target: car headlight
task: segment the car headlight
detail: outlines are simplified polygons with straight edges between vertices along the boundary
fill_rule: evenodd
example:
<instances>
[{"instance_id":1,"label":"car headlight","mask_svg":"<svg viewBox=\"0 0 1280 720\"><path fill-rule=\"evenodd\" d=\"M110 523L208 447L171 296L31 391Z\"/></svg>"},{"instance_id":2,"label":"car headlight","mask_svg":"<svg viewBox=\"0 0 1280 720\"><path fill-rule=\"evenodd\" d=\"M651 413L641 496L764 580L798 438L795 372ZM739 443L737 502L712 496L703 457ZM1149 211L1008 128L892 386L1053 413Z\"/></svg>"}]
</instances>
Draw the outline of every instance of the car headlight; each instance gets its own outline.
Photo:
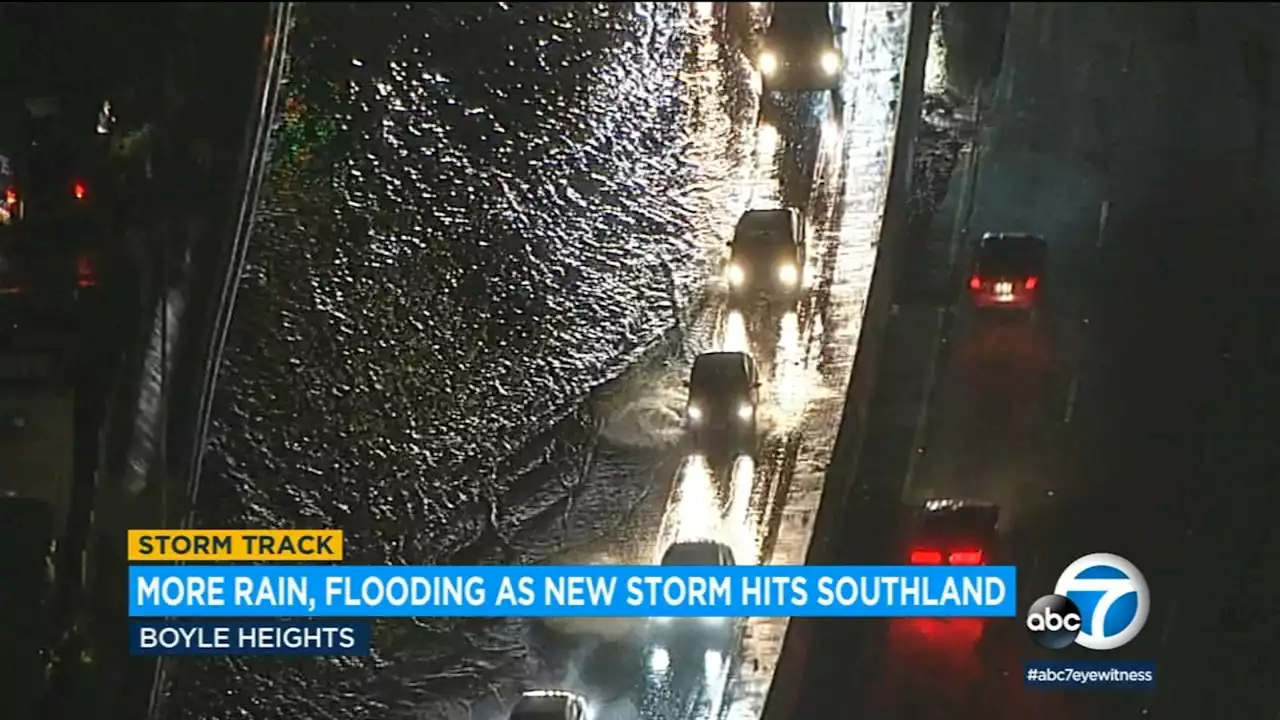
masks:
<instances>
[{"instance_id":1,"label":"car headlight","mask_svg":"<svg viewBox=\"0 0 1280 720\"><path fill-rule=\"evenodd\" d=\"M734 286L738 286L743 284L745 280L745 272L738 264L731 264L728 268L728 279L730 284Z\"/></svg>"},{"instance_id":2,"label":"car headlight","mask_svg":"<svg viewBox=\"0 0 1280 720\"><path fill-rule=\"evenodd\" d=\"M835 74L839 68L839 56L834 51L825 51L820 58L820 65L823 71L828 75Z\"/></svg>"},{"instance_id":3,"label":"car headlight","mask_svg":"<svg viewBox=\"0 0 1280 720\"><path fill-rule=\"evenodd\" d=\"M703 415L702 409L694 405L689 405L686 410L686 415L689 420L693 422L697 422L701 420Z\"/></svg>"},{"instance_id":4,"label":"car headlight","mask_svg":"<svg viewBox=\"0 0 1280 720\"><path fill-rule=\"evenodd\" d=\"M762 53L759 59L759 70L765 75L769 75L773 73L777 70L778 62L777 56L772 52L767 51Z\"/></svg>"},{"instance_id":5,"label":"car headlight","mask_svg":"<svg viewBox=\"0 0 1280 720\"><path fill-rule=\"evenodd\" d=\"M754 407L749 403L743 403L739 408L737 414L739 418L744 421L750 420L754 414Z\"/></svg>"},{"instance_id":6,"label":"car headlight","mask_svg":"<svg viewBox=\"0 0 1280 720\"><path fill-rule=\"evenodd\" d=\"M794 286L798 281L799 276L798 269L795 265L787 264L778 268L777 273L778 280L785 285L790 286Z\"/></svg>"}]
</instances>

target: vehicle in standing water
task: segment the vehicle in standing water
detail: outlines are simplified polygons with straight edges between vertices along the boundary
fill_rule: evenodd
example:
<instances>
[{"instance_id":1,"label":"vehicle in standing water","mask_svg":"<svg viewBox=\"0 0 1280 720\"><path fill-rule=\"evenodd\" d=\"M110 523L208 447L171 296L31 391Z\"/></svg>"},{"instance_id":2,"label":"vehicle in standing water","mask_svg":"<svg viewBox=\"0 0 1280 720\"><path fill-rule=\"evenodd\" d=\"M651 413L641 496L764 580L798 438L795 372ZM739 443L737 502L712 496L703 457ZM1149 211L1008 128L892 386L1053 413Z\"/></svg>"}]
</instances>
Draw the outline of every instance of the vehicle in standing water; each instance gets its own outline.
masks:
<instances>
[{"instance_id":1,"label":"vehicle in standing water","mask_svg":"<svg viewBox=\"0 0 1280 720\"><path fill-rule=\"evenodd\" d=\"M804 217L797 208L790 207L749 210L742 215L735 228L733 239L729 244L730 256L727 271L730 303L737 306L763 304L784 306L789 309L796 305L803 289L803 276L806 258Z\"/></svg>"},{"instance_id":2,"label":"vehicle in standing water","mask_svg":"<svg viewBox=\"0 0 1280 720\"><path fill-rule=\"evenodd\" d=\"M738 619L719 616L699 617L656 617L650 619L650 635L662 646L670 646L679 644L725 650L730 650L736 642L741 623ZM664 553L660 563L663 567L735 567L736 562L733 552L726 544L713 540L702 539L679 541L671 544Z\"/></svg>"},{"instance_id":3,"label":"vehicle in standing water","mask_svg":"<svg viewBox=\"0 0 1280 720\"><path fill-rule=\"evenodd\" d=\"M110 106L95 108L53 97L28 98L17 121L5 123L11 128L0 151L5 161L0 164L0 266L0 326L44 326L73 324L78 303L96 294L106 231L97 181L106 160L104 144L99 135Z\"/></svg>"},{"instance_id":4,"label":"vehicle in standing water","mask_svg":"<svg viewBox=\"0 0 1280 720\"><path fill-rule=\"evenodd\" d=\"M975 251L972 269L967 284L973 307L980 310L1034 312L1039 306L1047 272L1048 244L1042 237L1028 233L985 233Z\"/></svg>"},{"instance_id":5,"label":"vehicle in standing water","mask_svg":"<svg viewBox=\"0 0 1280 720\"><path fill-rule=\"evenodd\" d=\"M55 560L57 524L53 505L44 499L0 492L0 542L4 545L0 558L0 658L6 669L3 677L12 685L5 689L6 718L37 717L45 691L55 638Z\"/></svg>"},{"instance_id":6,"label":"vehicle in standing water","mask_svg":"<svg viewBox=\"0 0 1280 720\"><path fill-rule=\"evenodd\" d=\"M566 691L552 690L537 690L524 693L509 715L509 720L593 720L587 701L580 695Z\"/></svg>"},{"instance_id":7,"label":"vehicle in standing water","mask_svg":"<svg viewBox=\"0 0 1280 720\"><path fill-rule=\"evenodd\" d=\"M759 380L756 365L752 357L745 352L706 352L695 358L688 383L688 399L685 411L685 426L694 452L716 458L735 453L754 455L757 438L757 414Z\"/></svg>"},{"instance_id":8,"label":"vehicle in standing water","mask_svg":"<svg viewBox=\"0 0 1280 720\"><path fill-rule=\"evenodd\" d=\"M758 63L763 91L767 94L772 92L839 91L841 82L842 58L835 39L844 30L834 26L831 20L829 3L807 2L775 3L769 25L765 31Z\"/></svg>"},{"instance_id":9,"label":"vehicle in standing water","mask_svg":"<svg viewBox=\"0 0 1280 720\"><path fill-rule=\"evenodd\" d=\"M998 548L1000 508L993 503L941 498L929 499L918 509L911 524L907 562L913 565L979 566L992 564Z\"/></svg>"}]
</instances>

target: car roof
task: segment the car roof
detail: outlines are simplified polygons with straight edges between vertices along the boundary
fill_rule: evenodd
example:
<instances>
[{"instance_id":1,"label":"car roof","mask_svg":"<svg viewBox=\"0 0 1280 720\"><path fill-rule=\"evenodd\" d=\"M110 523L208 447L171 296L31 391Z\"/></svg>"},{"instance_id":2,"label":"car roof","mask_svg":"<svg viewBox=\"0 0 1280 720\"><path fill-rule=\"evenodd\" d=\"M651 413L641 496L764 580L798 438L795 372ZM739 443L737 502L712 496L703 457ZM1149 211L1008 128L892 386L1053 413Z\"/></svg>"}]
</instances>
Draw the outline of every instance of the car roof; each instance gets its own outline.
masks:
<instances>
[{"instance_id":1,"label":"car roof","mask_svg":"<svg viewBox=\"0 0 1280 720\"><path fill-rule=\"evenodd\" d=\"M774 3L769 27L769 31L821 30L832 31L829 2L804 2Z\"/></svg>"},{"instance_id":2,"label":"car roof","mask_svg":"<svg viewBox=\"0 0 1280 720\"><path fill-rule=\"evenodd\" d=\"M916 521L916 533L937 536L961 536L984 535L996 532L998 528L999 509L997 505L988 502L953 499L934 499L926 502L918 510Z\"/></svg>"},{"instance_id":3,"label":"car roof","mask_svg":"<svg viewBox=\"0 0 1280 720\"><path fill-rule=\"evenodd\" d=\"M781 217L792 218L797 212L796 208L787 206L788 207L766 208L760 208L750 209L744 212L740 218L739 223L748 219Z\"/></svg>"},{"instance_id":4,"label":"car roof","mask_svg":"<svg viewBox=\"0 0 1280 720\"><path fill-rule=\"evenodd\" d=\"M748 353L737 351L715 351L698 354L694 360L695 367L727 367L741 365L750 366L754 362Z\"/></svg>"},{"instance_id":5,"label":"car roof","mask_svg":"<svg viewBox=\"0 0 1280 720\"><path fill-rule=\"evenodd\" d=\"M722 558L726 557L732 562L734 558L731 549L725 544L712 540L688 540L674 543L667 548L662 557L661 565L724 565Z\"/></svg>"},{"instance_id":6,"label":"car roof","mask_svg":"<svg viewBox=\"0 0 1280 720\"><path fill-rule=\"evenodd\" d=\"M519 713L548 713L563 712L573 705L582 703L582 698L576 694L565 691L542 690L526 692L520 699L512 712L513 716Z\"/></svg>"},{"instance_id":7,"label":"car roof","mask_svg":"<svg viewBox=\"0 0 1280 720\"><path fill-rule=\"evenodd\" d=\"M33 497L14 495L2 495L0 499L0 528L11 529L21 529L22 534L38 534L51 537L54 533L55 520L53 506L45 500Z\"/></svg>"},{"instance_id":8,"label":"car roof","mask_svg":"<svg viewBox=\"0 0 1280 720\"><path fill-rule=\"evenodd\" d=\"M1006 244L1026 244L1045 245L1046 241L1043 237L1032 233L1022 232L988 232L983 234L981 240L983 245L1008 243Z\"/></svg>"}]
</instances>

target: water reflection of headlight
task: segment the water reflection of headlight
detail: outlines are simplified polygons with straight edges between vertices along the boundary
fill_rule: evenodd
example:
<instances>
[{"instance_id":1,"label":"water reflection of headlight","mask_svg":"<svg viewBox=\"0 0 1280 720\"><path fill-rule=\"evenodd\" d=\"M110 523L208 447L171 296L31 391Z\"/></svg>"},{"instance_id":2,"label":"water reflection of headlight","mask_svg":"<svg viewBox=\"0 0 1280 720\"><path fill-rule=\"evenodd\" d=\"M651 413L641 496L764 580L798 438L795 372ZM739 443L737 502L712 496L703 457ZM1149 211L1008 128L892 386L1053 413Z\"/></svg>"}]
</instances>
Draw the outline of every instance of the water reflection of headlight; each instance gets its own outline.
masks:
<instances>
[{"instance_id":1,"label":"water reflection of headlight","mask_svg":"<svg viewBox=\"0 0 1280 720\"><path fill-rule=\"evenodd\" d=\"M701 408L695 405L689 405L686 410L686 415L689 420L696 423L702 419L703 415Z\"/></svg>"},{"instance_id":2,"label":"water reflection of headlight","mask_svg":"<svg viewBox=\"0 0 1280 720\"><path fill-rule=\"evenodd\" d=\"M772 52L767 51L762 53L759 59L759 67L761 72L766 75L770 75L777 70L778 62L777 56Z\"/></svg>"},{"instance_id":3,"label":"water reflection of headlight","mask_svg":"<svg viewBox=\"0 0 1280 720\"><path fill-rule=\"evenodd\" d=\"M731 285L736 286L742 285L745 280L745 272L738 264L730 264L727 271L728 279Z\"/></svg>"},{"instance_id":4,"label":"water reflection of headlight","mask_svg":"<svg viewBox=\"0 0 1280 720\"><path fill-rule=\"evenodd\" d=\"M823 53L820 59L821 68L826 74L835 74L839 68L839 57L834 51L828 51Z\"/></svg>"},{"instance_id":5,"label":"water reflection of headlight","mask_svg":"<svg viewBox=\"0 0 1280 720\"><path fill-rule=\"evenodd\" d=\"M777 273L778 280L785 285L790 286L794 286L798 281L798 269L795 265L785 264L778 268Z\"/></svg>"},{"instance_id":6,"label":"water reflection of headlight","mask_svg":"<svg viewBox=\"0 0 1280 720\"><path fill-rule=\"evenodd\" d=\"M750 420L754 413L754 407L748 403L744 403L739 408L737 414L739 418L744 421Z\"/></svg>"}]
</instances>

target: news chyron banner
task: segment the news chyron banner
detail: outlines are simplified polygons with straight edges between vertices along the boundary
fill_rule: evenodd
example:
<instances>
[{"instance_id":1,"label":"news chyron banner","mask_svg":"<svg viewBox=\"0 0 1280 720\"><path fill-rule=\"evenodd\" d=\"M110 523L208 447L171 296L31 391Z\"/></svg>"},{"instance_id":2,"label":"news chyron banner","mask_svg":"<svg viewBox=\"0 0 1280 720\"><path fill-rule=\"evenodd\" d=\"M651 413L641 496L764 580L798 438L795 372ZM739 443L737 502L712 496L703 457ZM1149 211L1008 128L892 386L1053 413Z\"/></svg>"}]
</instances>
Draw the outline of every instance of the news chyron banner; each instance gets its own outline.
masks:
<instances>
[{"instance_id":1,"label":"news chyron banner","mask_svg":"<svg viewBox=\"0 0 1280 720\"><path fill-rule=\"evenodd\" d=\"M369 653L373 619L417 617L620 617L648 619L655 630L691 619L733 622L752 617L898 617L931 618L1015 617L1016 569L1010 566L522 566L342 566L341 531L131 531L129 587L132 649L137 654L268 654L357 655ZM311 563L306 565L212 564L221 561ZM154 561L199 563L179 565L149 564Z\"/></svg>"}]
</instances>

